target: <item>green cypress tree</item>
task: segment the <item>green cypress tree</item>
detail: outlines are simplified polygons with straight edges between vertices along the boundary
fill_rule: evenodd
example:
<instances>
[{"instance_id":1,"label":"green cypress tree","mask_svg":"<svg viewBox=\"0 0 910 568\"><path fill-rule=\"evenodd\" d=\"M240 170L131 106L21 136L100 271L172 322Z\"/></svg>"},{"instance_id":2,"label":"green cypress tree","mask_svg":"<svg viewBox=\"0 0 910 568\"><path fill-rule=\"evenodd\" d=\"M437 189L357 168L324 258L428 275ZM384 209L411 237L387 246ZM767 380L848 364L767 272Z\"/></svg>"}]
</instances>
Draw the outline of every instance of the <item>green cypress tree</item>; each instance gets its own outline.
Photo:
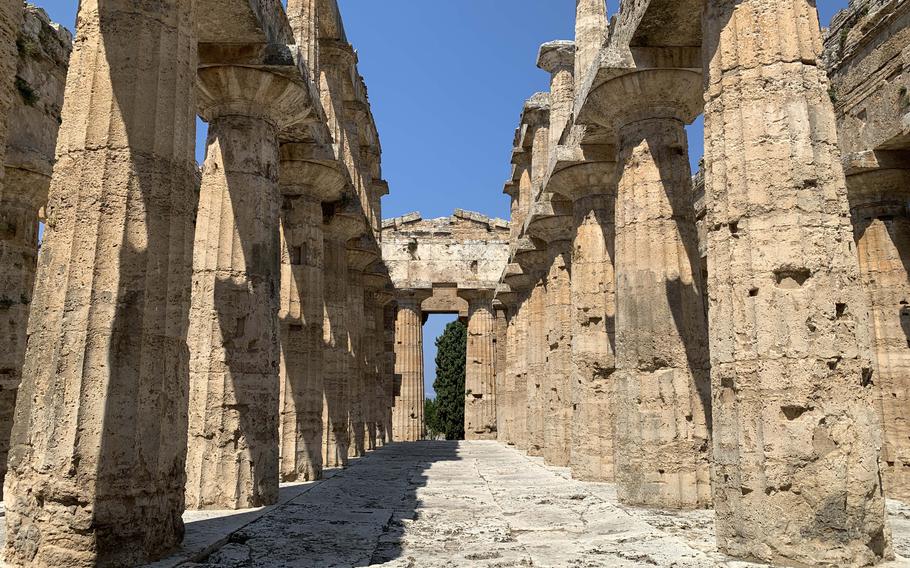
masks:
<instances>
[{"instance_id":1,"label":"green cypress tree","mask_svg":"<svg viewBox=\"0 0 910 568\"><path fill-rule=\"evenodd\" d=\"M446 440L464 440L465 369L466 359L467 328L463 323L456 321L447 325L443 333L436 340L437 353L436 358L436 379L434 383L434 389L437 395L435 409L435 430L445 435Z\"/></svg>"}]
</instances>

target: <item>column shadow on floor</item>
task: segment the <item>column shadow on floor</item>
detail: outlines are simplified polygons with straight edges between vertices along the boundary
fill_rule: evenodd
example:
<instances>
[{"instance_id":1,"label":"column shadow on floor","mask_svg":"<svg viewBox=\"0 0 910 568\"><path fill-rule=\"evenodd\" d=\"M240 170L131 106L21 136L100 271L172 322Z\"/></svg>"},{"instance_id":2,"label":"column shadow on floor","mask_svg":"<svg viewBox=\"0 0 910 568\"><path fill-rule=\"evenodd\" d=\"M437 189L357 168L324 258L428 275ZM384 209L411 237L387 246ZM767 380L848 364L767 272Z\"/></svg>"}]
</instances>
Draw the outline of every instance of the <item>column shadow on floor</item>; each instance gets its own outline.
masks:
<instances>
[{"instance_id":1,"label":"column shadow on floor","mask_svg":"<svg viewBox=\"0 0 910 568\"><path fill-rule=\"evenodd\" d=\"M181 564L198 568L332 567L339 568L369 566L392 561L403 556L403 537L408 522L417 518L421 506L417 490L427 485L427 472L435 463L460 460L457 442L424 441L391 444L350 462L348 468L317 484L307 491L232 532L224 544L195 563ZM236 520L232 516L187 523L188 535L210 532ZM252 515L248 512L237 512L237 516ZM282 491L295 491L292 487Z\"/></svg>"}]
</instances>

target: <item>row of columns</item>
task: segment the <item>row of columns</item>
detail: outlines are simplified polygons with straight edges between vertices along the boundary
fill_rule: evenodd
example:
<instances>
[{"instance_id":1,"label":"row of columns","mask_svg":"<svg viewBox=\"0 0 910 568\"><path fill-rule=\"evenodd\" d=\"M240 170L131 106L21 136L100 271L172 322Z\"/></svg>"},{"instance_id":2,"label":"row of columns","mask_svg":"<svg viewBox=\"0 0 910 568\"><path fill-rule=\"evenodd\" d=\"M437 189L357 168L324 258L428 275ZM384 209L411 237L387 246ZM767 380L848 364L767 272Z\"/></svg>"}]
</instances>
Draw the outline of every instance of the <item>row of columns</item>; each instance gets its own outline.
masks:
<instances>
[{"instance_id":1,"label":"row of columns","mask_svg":"<svg viewBox=\"0 0 910 568\"><path fill-rule=\"evenodd\" d=\"M201 64L197 52L195 2L171 1L149 5L91 0L81 3L63 111L29 327L19 333L29 337L10 442L9 471L5 479L8 565L140 566L173 550L183 538L184 509L239 509L276 503L280 481L318 480L324 467L336 466L390 441L392 371L381 331L389 301L387 273L368 267L378 259L372 228L378 200L370 196L379 167L361 168L357 160L338 160L330 145L288 136L290 126L325 120L314 108L306 78L316 67L276 74L272 66ZM0 46L14 50L21 4L9 3L11 13L0 12ZM206 158L200 182L194 158L196 112L209 122ZM14 208L0 191L3 219L22 216L22 227L37 228L37 204ZM315 55L311 5L291 5ZM347 129L334 132L347 154L359 153L362 140ZM19 255L25 275L36 250L35 235L23 230L30 246ZM10 86L0 94L0 126L6 123ZM336 99L330 114L337 125L344 101ZM337 207L354 191L356 208ZM6 267L10 256L4 239L0 260ZM22 297L32 294L27 277L22 277ZM16 60L0 55L0 65Z\"/></svg>"},{"instance_id":2,"label":"row of columns","mask_svg":"<svg viewBox=\"0 0 910 568\"><path fill-rule=\"evenodd\" d=\"M550 97L534 96L526 105L508 193L513 197L513 256L497 298L508 307L506 363L497 382L498 438L556 465L568 465L577 479L615 481L622 503L663 508L716 507L718 546L732 556L803 565L868 565L891 555L882 484L899 497L906 486L907 452L904 378L908 356L905 172L893 170L851 174L849 202L838 154L833 111L820 61L820 31L813 3L772 0L714 2L705 11L704 75L696 69L611 69L593 79L566 77L566 69L593 73L590 42L606 38L602 2L579 1L579 50L558 43L542 46L540 66L552 74ZM686 129L705 108L708 281L702 277ZM586 126L598 136L581 148L560 147L575 97L568 87L591 85L595 85L582 106L575 106L574 126ZM743 34L741 30L787 29L784 35ZM872 304L871 340L867 339L866 305ZM866 354L870 343L875 351L875 369Z\"/></svg>"}]
</instances>

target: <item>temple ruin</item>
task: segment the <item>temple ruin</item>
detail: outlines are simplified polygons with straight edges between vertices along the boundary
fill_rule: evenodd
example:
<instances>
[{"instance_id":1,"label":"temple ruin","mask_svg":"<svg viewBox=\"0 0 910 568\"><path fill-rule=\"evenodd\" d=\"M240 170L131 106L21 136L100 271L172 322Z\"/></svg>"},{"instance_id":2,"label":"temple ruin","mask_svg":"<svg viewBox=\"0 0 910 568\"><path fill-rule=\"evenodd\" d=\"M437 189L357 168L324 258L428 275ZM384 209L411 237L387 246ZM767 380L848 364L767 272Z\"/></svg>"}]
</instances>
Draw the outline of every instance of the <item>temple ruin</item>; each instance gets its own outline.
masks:
<instances>
[{"instance_id":1,"label":"temple ruin","mask_svg":"<svg viewBox=\"0 0 910 568\"><path fill-rule=\"evenodd\" d=\"M705 520L687 567L739 560L778 566L898 566L910 559L910 303L910 1L855 0L822 31L813 0L625 0L609 18L603 0L576 0L575 39L546 42L527 64L550 78L549 91L529 94L519 116L504 193L512 200L509 221L459 209L446 218L383 217L382 148L367 89L336 0L82 0L73 36L37 7L10 0L0 10L0 149L0 445L6 565L43 567L210 566L292 566L323 545L338 553L335 565L374 565L404 556L391 540L422 528L419 514L406 519L394 488L420 477L403 465L413 447L421 464L463 453L476 469L441 468L455 490L492 479L506 487L499 495L475 494L453 506L472 523L493 522L485 513L525 489L533 480L566 490L566 500L604 499L578 515L630 510L628 519L577 529L616 531L654 516ZM425 445L423 323L433 313L455 314L467 323L465 446ZM289 503L300 504L295 523L312 523L286 542L319 541L312 546L274 546L254 562L255 538L284 530L274 515ZM494 553L447 561L494 566L529 565L511 533L486 543ZM259 515L208 541L195 541L186 519L213 519L227 510ZM705 152L700 171L691 171L687 127L703 115ZM669 566L681 540L642 532L664 548L649 564ZM194 158L196 116L209 123L204 164ZM330 533L382 514L380 530ZM532 510L525 531L550 529ZM339 510L345 497L356 500L357 511ZM552 558L533 565L580 565ZM365 533L376 546L359 552Z\"/></svg>"}]
</instances>

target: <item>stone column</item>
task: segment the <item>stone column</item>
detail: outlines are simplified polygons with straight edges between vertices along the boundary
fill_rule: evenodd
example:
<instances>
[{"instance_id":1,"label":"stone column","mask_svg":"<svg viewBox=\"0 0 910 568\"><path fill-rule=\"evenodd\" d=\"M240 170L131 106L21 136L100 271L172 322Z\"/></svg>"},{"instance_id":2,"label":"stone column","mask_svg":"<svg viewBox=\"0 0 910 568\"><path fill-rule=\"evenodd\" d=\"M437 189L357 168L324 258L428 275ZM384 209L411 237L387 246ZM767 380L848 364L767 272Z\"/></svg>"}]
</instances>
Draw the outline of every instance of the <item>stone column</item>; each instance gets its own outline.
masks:
<instances>
[{"instance_id":1,"label":"stone column","mask_svg":"<svg viewBox=\"0 0 910 568\"><path fill-rule=\"evenodd\" d=\"M877 406L884 433L882 464L884 490L889 497L910 503L910 274L910 212L907 205L910 200L910 169L868 171L848 176L847 181L861 276L871 307L872 341L876 366L875 378Z\"/></svg>"},{"instance_id":2,"label":"stone column","mask_svg":"<svg viewBox=\"0 0 910 568\"><path fill-rule=\"evenodd\" d=\"M307 59L307 67L312 78L317 80L319 66L318 57L318 36L319 32L318 17L318 0L288 0L286 7L287 16L292 28L297 45L301 47Z\"/></svg>"},{"instance_id":3,"label":"stone column","mask_svg":"<svg viewBox=\"0 0 910 568\"><path fill-rule=\"evenodd\" d=\"M573 478L594 481L613 481L614 440L615 321L616 316L614 263L615 251L615 216L614 207L616 196L615 162L587 162L562 170L551 179L550 187L559 186L559 193L573 199L573 240L571 289L572 293L572 400L573 404L571 462Z\"/></svg>"},{"instance_id":4,"label":"stone column","mask_svg":"<svg viewBox=\"0 0 910 568\"><path fill-rule=\"evenodd\" d=\"M546 242L546 256L540 336L536 343L541 350L542 366L541 395L543 431L543 455L547 464L565 467L570 464L572 410L571 353L572 330L571 303L571 252L572 248L571 231L571 204L552 194L546 194L533 208L527 229L528 233Z\"/></svg>"},{"instance_id":5,"label":"stone column","mask_svg":"<svg viewBox=\"0 0 910 568\"><path fill-rule=\"evenodd\" d=\"M495 377L494 384L495 400L494 411L496 419L496 439L508 443L509 434L501 430L508 431L511 419L508 405L511 398L511 387L510 383L507 334L509 323L509 306L513 300L510 290L506 293L498 290L494 304L495 317L494 330L494 369ZM505 400L499 400L501 396L505 396Z\"/></svg>"},{"instance_id":6,"label":"stone column","mask_svg":"<svg viewBox=\"0 0 910 568\"><path fill-rule=\"evenodd\" d=\"M719 550L734 556L791 564L867 565L891 554L878 463L881 433L874 401L874 377L864 348L867 343L867 309L852 241L847 198L827 80L819 58L821 43L815 3L808 0L722 0L706 5L704 28L706 72L706 177L712 390L714 399L714 446L716 522Z\"/></svg>"},{"instance_id":7,"label":"stone column","mask_svg":"<svg viewBox=\"0 0 910 568\"><path fill-rule=\"evenodd\" d=\"M593 62L598 59L600 52L604 47L608 36L609 26L606 9L606 4L604 0L576 0L576 13L575 36L576 51L574 64L576 92L580 90L592 69Z\"/></svg>"},{"instance_id":8,"label":"stone column","mask_svg":"<svg viewBox=\"0 0 910 568\"><path fill-rule=\"evenodd\" d=\"M429 296L426 291L398 291L397 301L398 307L395 325L395 374L400 377L400 387L396 394L393 411L393 438L397 441L417 441L424 437L424 405L425 401L423 355L423 317L420 303Z\"/></svg>"},{"instance_id":9,"label":"stone column","mask_svg":"<svg viewBox=\"0 0 910 568\"><path fill-rule=\"evenodd\" d=\"M567 124L571 117L574 98L574 70L575 46L573 41L554 41L543 44L539 49L537 66L551 74L551 78L549 98L550 106L548 133L549 137L548 144L549 153L544 155L549 157L537 165L542 165L546 174L549 164L549 158L554 154ZM539 166L534 166L536 171Z\"/></svg>"},{"instance_id":10,"label":"stone column","mask_svg":"<svg viewBox=\"0 0 910 568\"><path fill-rule=\"evenodd\" d=\"M187 462L187 507L198 509L236 509L270 505L278 499L279 363L278 317L280 274L279 232L281 200L278 182L278 132L309 106L305 89L281 76L251 68L226 66L202 68L199 73L200 113L209 123L208 150L203 172L196 231L192 303L189 339L191 353L189 435Z\"/></svg>"},{"instance_id":11,"label":"stone column","mask_svg":"<svg viewBox=\"0 0 910 568\"><path fill-rule=\"evenodd\" d=\"M529 450L528 429L529 390L528 386L530 293L537 279L527 273L516 263L507 267L504 279L516 295L507 333L507 341L509 348L510 365L508 406L509 410L509 437L508 442L523 450Z\"/></svg>"},{"instance_id":12,"label":"stone column","mask_svg":"<svg viewBox=\"0 0 910 568\"><path fill-rule=\"evenodd\" d=\"M322 203L339 199L345 183L345 177L336 169L313 160L313 145L300 143L286 143L281 145L279 169L282 198L281 219L281 269L279 321L279 334L281 350L280 369L279 429L280 447L280 477L283 482L321 479L323 463L322 446L323 431L324 365L324 236Z\"/></svg>"},{"instance_id":13,"label":"stone column","mask_svg":"<svg viewBox=\"0 0 910 568\"><path fill-rule=\"evenodd\" d=\"M348 376L351 442L349 449L349 457L360 457L365 454L367 445L367 431L368 393L371 387L368 382L365 333L365 314L364 269L377 258L377 252L361 247L361 239L355 239L348 243L347 253L348 269L348 302L345 318L349 339L349 372Z\"/></svg>"},{"instance_id":14,"label":"stone column","mask_svg":"<svg viewBox=\"0 0 910 568\"><path fill-rule=\"evenodd\" d=\"M0 113L0 164L5 164L6 142L9 128L8 119L11 111L18 96L14 87L14 80L16 76L18 57L17 41L22 27L23 15L23 3L16 1L4 3L0 10L0 72ZM0 187L0 196L4 196L8 193ZM0 172L0 184L4 173Z\"/></svg>"},{"instance_id":15,"label":"stone column","mask_svg":"<svg viewBox=\"0 0 910 568\"><path fill-rule=\"evenodd\" d=\"M710 394L707 333L699 270L698 245L685 126L700 111L699 74L687 71L648 71L623 76L601 88L613 90L616 98L626 102L612 111L619 138L618 184L616 200L615 257L616 289L616 406L615 471L620 501L635 505L675 508L704 507L710 505Z\"/></svg>"},{"instance_id":16,"label":"stone column","mask_svg":"<svg viewBox=\"0 0 910 568\"><path fill-rule=\"evenodd\" d=\"M362 234L365 227L362 218L336 214L332 216L326 228L324 244L326 269L324 283L325 305L324 342L326 346L324 365L324 410L323 415L324 445L324 463L326 467L342 467L347 465L351 445L350 426L350 383L352 359L350 349L348 306L348 261L347 244L350 239Z\"/></svg>"},{"instance_id":17,"label":"stone column","mask_svg":"<svg viewBox=\"0 0 910 568\"><path fill-rule=\"evenodd\" d=\"M464 415L466 440L481 440L496 439L496 407L494 345L494 329L495 317L493 307L494 290L459 290L459 296L468 301L468 314L465 380L465 406Z\"/></svg>"},{"instance_id":18,"label":"stone column","mask_svg":"<svg viewBox=\"0 0 910 568\"><path fill-rule=\"evenodd\" d=\"M170 0L149 4L115 1L83 0L80 4L76 44L69 73L48 207L48 226L39 259L26 354L13 429L5 496L7 526L5 560L9 566L137 566L163 556L183 538L184 480L188 362L186 326L191 286L193 215L196 206L194 149L196 54L194 2Z\"/></svg>"},{"instance_id":19,"label":"stone column","mask_svg":"<svg viewBox=\"0 0 910 568\"><path fill-rule=\"evenodd\" d=\"M384 350L383 385L384 389L383 394L384 398L383 415L384 443L388 444L395 441L393 434L393 425L394 407L397 388L396 369L395 338L395 333L397 313L397 306L395 302L391 301L383 308Z\"/></svg>"},{"instance_id":20,"label":"stone column","mask_svg":"<svg viewBox=\"0 0 910 568\"><path fill-rule=\"evenodd\" d=\"M386 380L385 327L385 307L393 298L391 291L391 282L385 266L381 260L376 260L364 273L365 305L365 329L367 372L367 393L368 411L367 415L368 449L375 449L386 444L386 415L391 406L391 398L387 396L389 387Z\"/></svg>"}]
</instances>

